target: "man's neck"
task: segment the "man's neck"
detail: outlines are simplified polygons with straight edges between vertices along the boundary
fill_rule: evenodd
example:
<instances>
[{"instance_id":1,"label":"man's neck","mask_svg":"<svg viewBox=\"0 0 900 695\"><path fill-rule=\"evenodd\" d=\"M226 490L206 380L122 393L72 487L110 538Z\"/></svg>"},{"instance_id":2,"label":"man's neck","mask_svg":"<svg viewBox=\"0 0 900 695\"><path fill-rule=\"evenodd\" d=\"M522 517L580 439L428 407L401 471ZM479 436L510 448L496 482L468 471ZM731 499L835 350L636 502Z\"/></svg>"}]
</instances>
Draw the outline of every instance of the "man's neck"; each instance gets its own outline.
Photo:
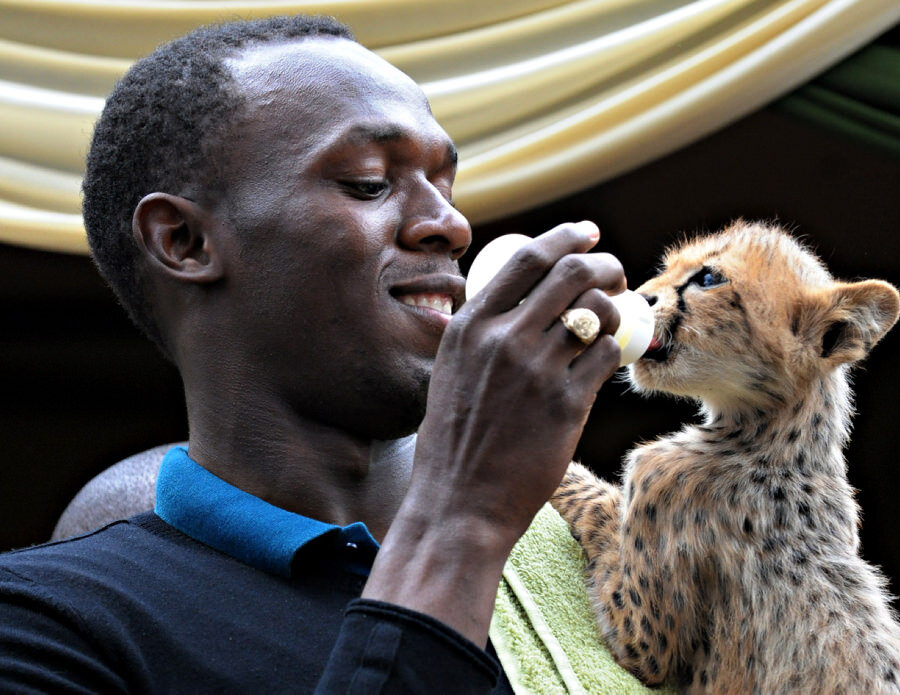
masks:
<instances>
[{"instance_id":1,"label":"man's neck","mask_svg":"<svg viewBox=\"0 0 900 695\"><path fill-rule=\"evenodd\" d=\"M271 413L230 411L223 417L221 409L200 406L188 397L188 412L190 427L189 453L194 460L225 481L274 505L312 518L342 526L357 521L363 521L377 540L381 540L392 521L409 482L415 446L415 435L392 441L363 440L344 431L295 416L273 417Z\"/></svg>"}]
</instances>

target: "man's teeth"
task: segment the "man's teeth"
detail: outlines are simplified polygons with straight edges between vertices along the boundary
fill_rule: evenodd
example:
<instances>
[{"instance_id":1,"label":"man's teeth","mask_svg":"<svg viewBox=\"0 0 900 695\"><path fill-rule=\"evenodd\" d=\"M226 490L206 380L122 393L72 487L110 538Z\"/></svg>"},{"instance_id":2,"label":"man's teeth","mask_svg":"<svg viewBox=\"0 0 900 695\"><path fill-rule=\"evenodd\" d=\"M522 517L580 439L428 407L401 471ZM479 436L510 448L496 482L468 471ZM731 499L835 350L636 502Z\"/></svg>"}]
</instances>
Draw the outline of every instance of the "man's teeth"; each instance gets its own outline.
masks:
<instances>
[{"instance_id":1,"label":"man's teeth","mask_svg":"<svg viewBox=\"0 0 900 695\"><path fill-rule=\"evenodd\" d=\"M404 295L400 296L400 301L405 304L411 306L429 308L448 315L452 314L452 299L446 295L429 293L427 294L418 294Z\"/></svg>"}]
</instances>

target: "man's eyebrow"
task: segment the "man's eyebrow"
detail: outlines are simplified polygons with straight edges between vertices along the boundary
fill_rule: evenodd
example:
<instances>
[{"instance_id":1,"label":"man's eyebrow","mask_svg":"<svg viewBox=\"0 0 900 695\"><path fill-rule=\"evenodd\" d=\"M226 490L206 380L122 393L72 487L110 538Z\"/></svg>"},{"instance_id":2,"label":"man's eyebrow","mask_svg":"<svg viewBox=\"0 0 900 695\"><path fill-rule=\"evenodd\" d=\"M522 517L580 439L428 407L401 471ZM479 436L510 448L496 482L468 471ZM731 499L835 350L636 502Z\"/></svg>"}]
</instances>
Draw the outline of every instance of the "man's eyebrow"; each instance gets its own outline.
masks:
<instances>
[{"instance_id":1,"label":"man's eyebrow","mask_svg":"<svg viewBox=\"0 0 900 695\"><path fill-rule=\"evenodd\" d=\"M403 139L407 134L406 130L399 126L395 125L387 125L383 126L377 125L355 125L348 130L342 139L352 144L365 144L372 143L381 144Z\"/></svg>"},{"instance_id":2,"label":"man's eyebrow","mask_svg":"<svg viewBox=\"0 0 900 695\"><path fill-rule=\"evenodd\" d=\"M366 125L362 124L351 127L340 140L352 145L363 145L371 143L380 144L399 141L407 137L412 137L409 131L398 125ZM458 150L452 142L447 142L446 159L449 164L455 167L458 163Z\"/></svg>"}]
</instances>

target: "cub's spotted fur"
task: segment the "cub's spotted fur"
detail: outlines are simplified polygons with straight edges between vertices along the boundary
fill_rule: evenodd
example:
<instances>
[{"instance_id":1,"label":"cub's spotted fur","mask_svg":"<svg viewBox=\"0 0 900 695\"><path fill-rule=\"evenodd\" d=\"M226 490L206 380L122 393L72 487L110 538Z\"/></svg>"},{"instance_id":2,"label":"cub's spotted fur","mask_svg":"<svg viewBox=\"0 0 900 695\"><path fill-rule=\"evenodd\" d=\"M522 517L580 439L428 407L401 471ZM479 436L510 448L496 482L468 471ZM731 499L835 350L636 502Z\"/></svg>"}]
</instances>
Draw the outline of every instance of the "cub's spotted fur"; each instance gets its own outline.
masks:
<instances>
[{"instance_id":1,"label":"cub's spotted fur","mask_svg":"<svg viewBox=\"0 0 900 695\"><path fill-rule=\"evenodd\" d=\"M806 248L778 228L740 222L715 235L685 243L667 253L661 274L638 289L653 305L657 326L653 349L631 369L631 380L641 392L664 392L700 400L704 422L635 449L626 459L621 487L605 483L574 463L552 501L587 552L589 580L603 634L618 661L648 684L673 684L688 693L833 694L900 693L900 627L890 609L882 577L858 556L858 509L846 475L842 450L848 438L851 400L847 373L898 319L900 296L892 286L880 281L838 283Z\"/></svg>"}]
</instances>

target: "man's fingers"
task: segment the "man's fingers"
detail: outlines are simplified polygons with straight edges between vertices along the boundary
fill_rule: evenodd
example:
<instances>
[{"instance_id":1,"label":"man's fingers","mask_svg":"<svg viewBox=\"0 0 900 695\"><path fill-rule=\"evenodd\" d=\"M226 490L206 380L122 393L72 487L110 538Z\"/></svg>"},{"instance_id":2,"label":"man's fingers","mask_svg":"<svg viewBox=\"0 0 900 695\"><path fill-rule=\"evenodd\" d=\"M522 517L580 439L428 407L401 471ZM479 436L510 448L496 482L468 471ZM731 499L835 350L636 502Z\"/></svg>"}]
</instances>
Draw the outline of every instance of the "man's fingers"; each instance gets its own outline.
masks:
<instances>
[{"instance_id":1,"label":"man's fingers","mask_svg":"<svg viewBox=\"0 0 900 695\"><path fill-rule=\"evenodd\" d=\"M602 386L613 374L619 366L621 351L618 344L611 334L601 334L594 343L583 350L572 362L570 368L571 382L576 384L596 395Z\"/></svg>"},{"instance_id":2,"label":"man's fingers","mask_svg":"<svg viewBox=\"0 0 900 695\"><path fill-rule=\"evenodd\" d=\"M607 253L591 254L570 254L559 260L541 283L528 296L528 309L537 317L544 317L546 326L567 309L580 306L592 309L602 317L604 327L609 325L609 317L613 317L618 327L618 315L603 290L617 293L624 289L625 281L624 271L618 259Z\"/></svg>"},{"instance_id":3,"label":"man's fingers","mask_svg":"<svg viewBox=\"0 0 900 695\"><path fill-rule=\"evenodd\" d=\"M619 327L620 317L616 307L604 291L597 289L590 289L580 295L574 302L560 310L559 317L568 309L584 308L593 311L598 317L600 324L600 334L614 334ZM552 320L546 330L557 335L560 340L571 338L578 340L559 318Z\"/></svg>"},{"instance_id":4,"label":"man's fingers","mask_svg":"<svg viewBox=\"0 0 900 695\"><path fill-rule=\"evenodd\" d=\"M599 229L591 222L585 222L563 224L538 237L515 252L503 268L499 270L487 286L470 301L469 311L483 312L491 314L500 314L515 308L550 271L560 259L570 254L583 254L596 244L599 237Z\"/></svg>"}]
</instances>

